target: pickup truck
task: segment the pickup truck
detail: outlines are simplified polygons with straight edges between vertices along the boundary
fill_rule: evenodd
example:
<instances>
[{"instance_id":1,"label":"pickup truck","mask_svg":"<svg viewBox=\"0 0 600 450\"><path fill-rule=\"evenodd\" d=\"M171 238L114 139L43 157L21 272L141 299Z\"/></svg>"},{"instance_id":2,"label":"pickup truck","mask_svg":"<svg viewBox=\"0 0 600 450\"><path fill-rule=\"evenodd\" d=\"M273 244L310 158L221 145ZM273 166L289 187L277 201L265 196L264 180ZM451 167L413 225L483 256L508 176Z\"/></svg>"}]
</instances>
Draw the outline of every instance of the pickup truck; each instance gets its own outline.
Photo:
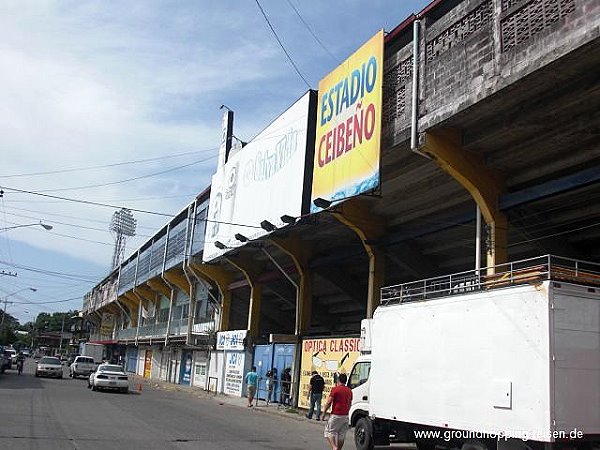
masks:
<instances>
[{"instance_id":1,"label":"pickup truck","mask_svg":"<svg viewBox=\"0 0 600 450\"><path fill-rule=\"evenodd\" d=\"M96 365L93 358L85 356L77 356L74 361L70 366L70 378L76 378L79 376L83 376L87 377L96 370Z\"/></svg>"}]
</instances>

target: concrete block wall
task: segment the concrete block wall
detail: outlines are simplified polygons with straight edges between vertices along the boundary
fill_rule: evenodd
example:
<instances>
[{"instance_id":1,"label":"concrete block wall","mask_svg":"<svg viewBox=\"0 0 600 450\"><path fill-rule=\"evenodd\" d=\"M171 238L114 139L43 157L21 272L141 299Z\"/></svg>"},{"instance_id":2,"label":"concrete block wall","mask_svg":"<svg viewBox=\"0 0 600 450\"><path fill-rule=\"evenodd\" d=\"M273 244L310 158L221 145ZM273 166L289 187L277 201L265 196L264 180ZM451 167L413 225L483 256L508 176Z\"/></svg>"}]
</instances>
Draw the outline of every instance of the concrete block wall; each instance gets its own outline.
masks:
<instances>
[{"instance_id":1,"label":"concrete block wall","mask_svg":"<svg viewBox=\"0 0 600 450\"><path fill-rule=\"evenodd\" d=\"M600 0L447 0L424 14L421 20L419 67L419 131L436 126L455 114L473 105L549 63L598 38L600 34ZM386 57L384 72L384 93L383 136L384 146L389 147L405 143L409 136L412 87L412 71L409 66L412 62L412 41ZM406 43L408 34L412 35L412 24L400 32Z\"/></svg>"}]
</instances>

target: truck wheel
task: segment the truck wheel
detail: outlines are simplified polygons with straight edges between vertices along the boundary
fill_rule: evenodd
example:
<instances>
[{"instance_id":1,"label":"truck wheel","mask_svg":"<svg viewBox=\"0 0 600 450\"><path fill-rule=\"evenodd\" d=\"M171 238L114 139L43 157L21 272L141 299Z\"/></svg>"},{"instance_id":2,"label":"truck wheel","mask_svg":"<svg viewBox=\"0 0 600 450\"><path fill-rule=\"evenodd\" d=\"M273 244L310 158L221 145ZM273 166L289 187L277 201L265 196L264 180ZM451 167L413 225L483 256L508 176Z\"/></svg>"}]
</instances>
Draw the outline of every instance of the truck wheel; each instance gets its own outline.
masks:
<instances>
[{"instance_id":1,"label":"truck wheel","mask_svg":"<svg viewBox=\"0 0 600 450\"><path fill-rule=\"evenodd\" d=\"M373 435L372 430L372 423L367 417L363 417L356 422L354 434L356 449L359 450L372 450L374 447Z\"/></svg>"}]
</instances>

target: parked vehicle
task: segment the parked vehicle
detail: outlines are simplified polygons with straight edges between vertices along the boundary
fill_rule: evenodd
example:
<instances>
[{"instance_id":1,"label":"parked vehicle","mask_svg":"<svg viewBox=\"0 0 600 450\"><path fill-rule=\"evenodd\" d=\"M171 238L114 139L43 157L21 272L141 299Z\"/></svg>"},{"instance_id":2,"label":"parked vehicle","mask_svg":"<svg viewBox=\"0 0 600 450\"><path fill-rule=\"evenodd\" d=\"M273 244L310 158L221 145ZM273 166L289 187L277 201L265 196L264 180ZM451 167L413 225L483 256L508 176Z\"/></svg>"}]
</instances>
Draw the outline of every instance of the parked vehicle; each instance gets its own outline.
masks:
<instances>
[{"instance_id":1,"label":"parked vehicle","mask_svg":"<svg viewBox=\"0 0 600 450\"><path fill-rule=\"evenodd\" d=\"M419 448L432 449L438 447L476 450L501 449L552 448L587 449L600 447L600 338L600 266L556 257L544 257L500 268L494 275L481 275L476 271L400 285L382 289L381 305L377 308L372 319L363 321L361 339L363 353L354 364L349 381L354 394L349 423L355 427L356 450L372 449L374 445L388 445L391 440L416 443Z\"/></svg>"},{"instance_id":2,"label":"parked vehicle","mask_svg":"<svg viewBox=\"0 0 600 450\"><path fill-rule=\"evenodd\" d=\"M5 347L5 354L7 354L10 360L10 365L8 368L10 369L14 363L15 365L16 363L17 357L17 353L15 349Z\"/></svg>"},{"instance_id":3,"label":"parked vehicle","mask_svg":"<svg viewBox=\"0 0 600 450\"><path fill-rule=\"evenodd\" d=\"M87 356L92 358L96 364L101 364L103 361L104 345L100 344L86 342L80 344L79 354L82 356Z\"/></svg>"},{"instance_id":4,"label":"parked vehicle","mask_svg":"<svg viewBox=\"0 0 600 450\"><path fill-rule=\"evenodd\" d=\"M128 375L126 374L121 366L113 364L102 364L98 366L97 370L90 375L88 381L88 387L93 390L102 389L115 389L121 391L119 392L127 393L129 388Z\"/></svg>"},{"instance_id":5,"label":"parked vehicle","mask_svg":"<svg viewBox=\"0 0 600 450\"><path fill-rule=\"evenodd\" d=\"M0 373L4 373L6 369L10 369L11 367L11 361L10 356L7 352L6 354L4 347L0 345Z\"/></svg>"},{"instance_id":6,"label":"parked vehicle","mask_svg":"<svg viewBox=\"0 0 600 450\"><path fill-rule=\"evenodd\" d=\"M44 376L60 378L63 378L63 367L61 363L59 358L45 356L40 359L37 365L35 372L36 377Z\"/></svg>"},{"instance_id":7,"label":"parked vehicle","mask_svg":"<svg viewBox=\"0 0 600 450\"><path fill-rule=\"evenodd\" d=\"M77 378L78 376L82 376L89 377L89 375L95 371L97 366L92 358L87 356L77 356L74 361L70 366L69 370L69 374L71 378Z\"/></svg>"}]
</instances>

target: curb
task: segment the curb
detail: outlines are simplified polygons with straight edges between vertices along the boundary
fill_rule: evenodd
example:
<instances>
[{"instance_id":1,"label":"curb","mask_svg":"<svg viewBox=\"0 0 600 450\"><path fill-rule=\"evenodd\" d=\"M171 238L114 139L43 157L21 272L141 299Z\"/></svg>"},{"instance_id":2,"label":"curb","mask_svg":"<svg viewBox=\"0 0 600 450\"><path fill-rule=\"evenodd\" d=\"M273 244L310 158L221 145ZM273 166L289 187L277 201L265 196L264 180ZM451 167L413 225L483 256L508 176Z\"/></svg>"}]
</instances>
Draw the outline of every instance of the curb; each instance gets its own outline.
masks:
<instances>
[{"instance_id":1,"label":"curb","mask_svg":"<svg viewBox=\"0 0 600 450\"><path fill-rule=\"evenodd\" d=\"M256 405L252 408L247 408L245 397L231 397L224 394L215 394L200 388L178 385L164 381L150 380L136 374L130 376L134 384L135 390L142 392L145 388L149 388L171 392L185 392L192 393L198 398L209 399L214 401L221 405L228 405L240 408L251 409L262 414L274 415L287 418L295 421L313 423L323 427L326 422L305 418L305 412L301 409L289 411L288 407L285 409L277 405L267 406L264 404L258 406ZM239 404L241 400L244 404ZM137 389L139 385L141 389Z\"/></svg>"}]
</instances>

